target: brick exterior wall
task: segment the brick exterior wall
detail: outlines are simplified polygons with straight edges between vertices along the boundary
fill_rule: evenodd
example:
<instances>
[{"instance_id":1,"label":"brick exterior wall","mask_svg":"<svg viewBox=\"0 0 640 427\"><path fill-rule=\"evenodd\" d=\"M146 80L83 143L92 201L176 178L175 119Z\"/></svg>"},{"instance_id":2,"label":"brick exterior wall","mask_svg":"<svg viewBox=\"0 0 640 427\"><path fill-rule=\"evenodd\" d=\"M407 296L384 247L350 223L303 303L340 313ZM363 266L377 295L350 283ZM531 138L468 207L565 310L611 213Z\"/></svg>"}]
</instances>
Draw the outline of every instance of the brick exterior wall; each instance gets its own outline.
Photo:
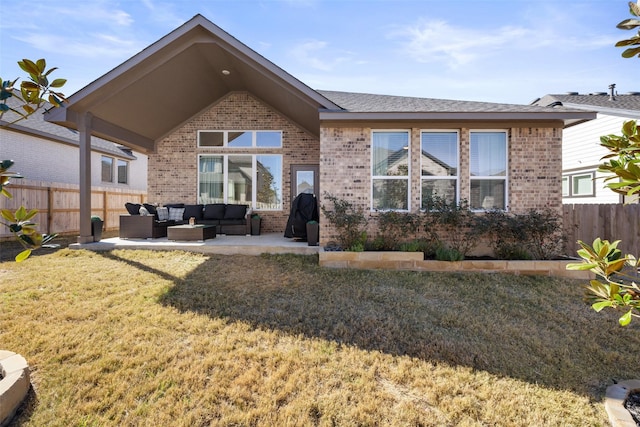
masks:
<instances>
[{"instance_id":1,"label":"brick exterior wall","mask_svg":"<svg viewBox=\"0 0 640 427\"><path fill-rule=\"evenodd\" d=\"M520 213L539 208L552 208L562 215L561 177L562 163L561 154L562 128L501 127L508 131L508 203L510 211ZM358 208L362 208L369 219L368 234L373 237L377 234L375 212L371 212L371 132L377 127L337 127L328 125L321 128L320 176L323 192L351 202ZM407 128L397 127L398 131L406 128L411 134L410 211L417 212L421 205L420 160L421 155L420 134L423 128L415 127ZM440 126L430 123L428 128L458 130L460 134L460 169L459 173L460 199L470 200L469 157L470 132L476 127L452 127L444 124ZM337 238L335 230L321 217L321 246ZM319 203L330 208L330 204L322 194Z\"/></svg>"},{"instance_id":2,"label":"brick exterior wall","mask_svg":"<svg viewBox=\"0 0 640 427\"><path fill-rule=\"evenodd\" d=\"M155 153L149 155L148 182L148 198L150 202L162 204L173 203L196 204L198 193L198 154L280 154L283 158L283 186L282 190L283 206L282 211L259 211L262 218L262 231L267 232L284 232L290 209L291 199L291 181L290 172L292 164L318 164L319 152L319 141L317 137L302 129L287 118L250 94L241 91L229 94L207 110L187 122L168 136L158 142ZM282 148L272 149L233 149L218 147L198 148L197 143L197 130L282 130L283 144Z\"/></svg>"}]
</instances>

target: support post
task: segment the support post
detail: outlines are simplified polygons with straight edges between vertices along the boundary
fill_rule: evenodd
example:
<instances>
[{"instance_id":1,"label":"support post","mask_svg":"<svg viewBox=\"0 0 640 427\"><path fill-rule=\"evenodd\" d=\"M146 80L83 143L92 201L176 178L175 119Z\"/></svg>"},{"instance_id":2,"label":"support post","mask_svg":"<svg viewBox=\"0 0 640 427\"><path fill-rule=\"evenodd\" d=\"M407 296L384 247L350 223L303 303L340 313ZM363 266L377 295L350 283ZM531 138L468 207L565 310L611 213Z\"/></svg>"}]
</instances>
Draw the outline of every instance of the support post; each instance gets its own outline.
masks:
<instances>
[{"instance_id":1,"label":"support post","mask_svg":"<svg viewBox=\"0 0 640 427\"><path fill-rule=\"evenodd\" d=\"M79 132L79 139L80 169L79 190L80 216L79 220L80 228L80 234L77 242L81 244L93 242L93 238L91 228L91 191L92 187L91 178L91 138L92 114L88 112L80 115L78 124Z\"/></svg>"}]
</instances>

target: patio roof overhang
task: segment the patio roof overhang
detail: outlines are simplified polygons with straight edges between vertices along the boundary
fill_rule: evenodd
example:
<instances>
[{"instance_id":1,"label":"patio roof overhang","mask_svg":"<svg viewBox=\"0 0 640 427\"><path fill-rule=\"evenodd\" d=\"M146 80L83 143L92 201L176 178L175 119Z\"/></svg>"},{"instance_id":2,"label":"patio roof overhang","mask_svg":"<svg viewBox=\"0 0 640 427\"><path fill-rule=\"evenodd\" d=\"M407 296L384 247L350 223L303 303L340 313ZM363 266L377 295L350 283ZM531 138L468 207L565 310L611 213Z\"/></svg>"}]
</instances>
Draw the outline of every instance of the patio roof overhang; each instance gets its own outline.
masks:
<instances>
[{"instance_id":1,"label":"patio roof overhang","mask_svg":"<svg viewBox=\"0 0 640 427\"><path fill-rule=\"evenodd\" d=\"M52 110L45 116L48 121L79 130L80 116L91 117L91 135L114 141L144 153L152 152L157 141L231 92L246 91L272 107L312 134L319 136L319 123L318 110L323 108L336 109L340 108L200 15L196 17L68 98L67 107Z\"/></svg>"}]
</instances>

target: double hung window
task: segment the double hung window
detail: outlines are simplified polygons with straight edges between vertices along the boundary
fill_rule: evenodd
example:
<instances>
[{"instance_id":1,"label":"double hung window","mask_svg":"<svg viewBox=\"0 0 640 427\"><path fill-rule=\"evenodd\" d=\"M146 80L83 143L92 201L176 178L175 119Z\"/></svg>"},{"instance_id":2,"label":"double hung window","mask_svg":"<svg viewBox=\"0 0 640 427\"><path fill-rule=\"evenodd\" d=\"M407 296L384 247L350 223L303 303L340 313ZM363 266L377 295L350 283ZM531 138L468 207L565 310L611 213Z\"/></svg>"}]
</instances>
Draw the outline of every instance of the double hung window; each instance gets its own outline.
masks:
<instances>
[{"instance_id":1,"label":"double hung window","mask_svg":"<svg viewBox=\"0 0 640 427\"><path fill-rule=\"evenodd\" d=\"M471 131L470 136L470 208L476 210L487 210L496 209L505 210L507 206L507 133L503 131Z\"/></svg>"},{"instance_id":2,"label":"double hung window","mask_svg":"<svg viewBox=\"0 0 640 427\"><path fill-rule=\"evenodd\" d=\"M421 205L422 209L426 209L431 201L436 198L441 198L449 204L454 204L458 202L459 141L458 131L424 131L421 135L421 188L422 200Z\"/></svg>"},{"instance_id":3,"label":"double hung window","mask_svg":"<svg viewBox=\"0 0 640 427\"><path fill-rule=\"evenodd\" d=\"M383 210L408 210L409 206L409 131L373 131L372 136L372 208Z\"/></svg>"}]
</instances>

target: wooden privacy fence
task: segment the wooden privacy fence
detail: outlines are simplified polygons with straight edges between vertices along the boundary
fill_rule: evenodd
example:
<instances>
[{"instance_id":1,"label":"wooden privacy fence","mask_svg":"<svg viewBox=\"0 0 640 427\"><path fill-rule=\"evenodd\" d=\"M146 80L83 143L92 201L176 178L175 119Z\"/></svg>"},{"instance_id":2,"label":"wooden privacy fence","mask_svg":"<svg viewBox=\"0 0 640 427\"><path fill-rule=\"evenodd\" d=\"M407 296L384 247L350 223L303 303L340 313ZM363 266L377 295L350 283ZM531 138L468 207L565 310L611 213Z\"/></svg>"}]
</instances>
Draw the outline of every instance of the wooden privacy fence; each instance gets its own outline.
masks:
<instances>
[{"instance_id":1,"label":"wooden privacy fence","mask_svg":"<svg viewBox=\"0 0 640 427\"><path fill-rule=\"evenodd\" d=\"M575 251L579 249L578 240L591 244L596 237L611 241L622 240L618 247L624 254L630 253L636 256L640 256L640 204L569 204L563 206L563 220L565 235L567 239L567 249L570 255L575 255Z\"/></svg>"},{"instance_id":2,"label":"wooden privacy fence","mask_svg":"<svg viewBox=\"0 0 640 427\"><path fill-rule=\"evenodd\" d=\"M14 211L22 205L29 210L37 208L39 212L33 221L39 224L38 228L40 232L49 234L54 233L66 234L79 233L80 203L79 189L77 185L54 183L43 183L38 181L20 180L14 180L6 189L13 195L12 200L0 196L0 208ZM124 206L126 202L141 203L146 200L146 191L126 190L104 187L92 187L91 205L92 209L92 215L96 215L103 219L105 230L114 230L119 228L119 215L128 213ZM0 238L13 236L7 227L1 226L0 231Z\"/></svg>"}]
</instances>

